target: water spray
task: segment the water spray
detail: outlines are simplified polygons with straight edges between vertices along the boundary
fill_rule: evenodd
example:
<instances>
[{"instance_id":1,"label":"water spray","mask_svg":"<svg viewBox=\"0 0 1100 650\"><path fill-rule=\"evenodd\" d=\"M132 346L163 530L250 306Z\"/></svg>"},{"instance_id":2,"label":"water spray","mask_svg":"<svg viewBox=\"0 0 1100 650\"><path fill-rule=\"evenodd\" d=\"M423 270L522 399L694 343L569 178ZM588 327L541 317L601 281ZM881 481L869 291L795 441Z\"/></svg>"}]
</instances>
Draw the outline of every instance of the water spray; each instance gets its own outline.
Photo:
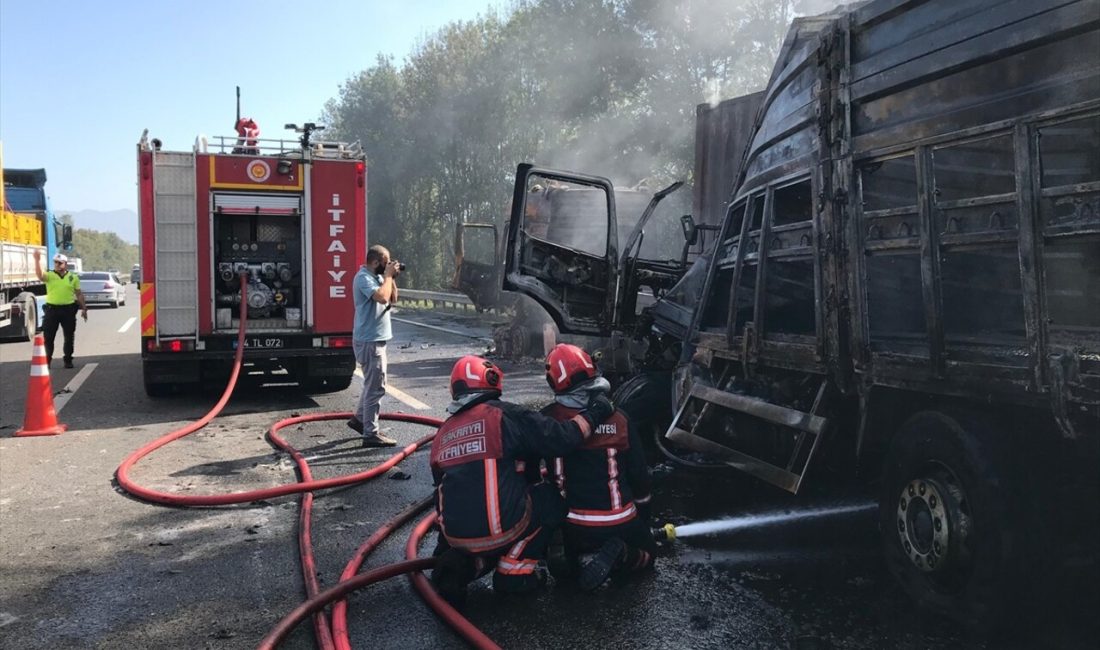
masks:
<instances>
[{"instance_id":1,"label":"water spray","mask_svg":"<svg viewBox=\"0 0 1100 650\"><path fill-rule=\"evenodd\" d=\"M755 514L709 521L695 522L677 527L670 523L652 531L656 541L671 541L675 539L724 532L731 532L735 531L841 515L857 514L873 510L877 507L875 503L861 503L863 504L773 513Z\"/></svg>"}]
</instances>

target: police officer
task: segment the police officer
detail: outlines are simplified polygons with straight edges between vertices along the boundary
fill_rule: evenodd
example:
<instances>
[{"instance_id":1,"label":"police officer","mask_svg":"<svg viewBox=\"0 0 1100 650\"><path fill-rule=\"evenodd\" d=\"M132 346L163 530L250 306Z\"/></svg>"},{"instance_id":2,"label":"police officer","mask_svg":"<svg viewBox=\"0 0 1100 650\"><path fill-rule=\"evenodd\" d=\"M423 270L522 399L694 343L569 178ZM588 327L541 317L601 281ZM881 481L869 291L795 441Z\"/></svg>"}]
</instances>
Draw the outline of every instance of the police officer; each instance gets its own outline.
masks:
<instances>
[{"instance_id":1,"label":"police officer","mask_svg":"<svg viewBox=\"0 0 1100 650\"><path fill-rule=\"evenodd\" d=\"M37 249L34 253L36 276L45 283L47 292L43 325L45 345L48 364L52 362L56 334L59 324L64 334L64 368L73 368L73 360L77 307L79 306L83 320L87 322L87 310L80 287L80 281L76 274L69 272L67 266L68 258L60 252L53 257L54 270L43 272L40 262L41 254Z\"/></svg>"},{"instance_id":2,"label":"police officer","mask_svg":"<svg viewBox=\"0 0 1100 650\"><path fill-rule=\"evenodd\" d=\"M544 580L537 563L543 558L550 535L566 516L564 504L554 485L538 482L537 460L567 454L591 435L596 423L603 422L615 409L604 395L597 396L571 418L560 422L523 407L500 400L504 374L492 363L478 356L463 356L453 367L450 386L453 401L447 410L451 415L439 428L433 442L430 462L435 484L440 533L436 554L439 558L431 580L442 597L457 605L464 600L467 583L494 568L493 589L499 593L524 593L538 588Z\"/></svg>"},{"instance_id":3,"label":"police officer","mask_svg":"<svg viewBox=\"0 0 1100 650\"><path fill-rule=\"evenodd\" d=\"M574 573L578 555L598 551L580 570L579 583L582 589L594 590L606 580L613 569L636 571L652 566L656 549L649 523L650 516L651 480L640 441L621 409L596 425L594 432L574 452L548 461L549 476L560 489L567 503L568 511L563 531L567 561L561 568L568 574ZM555 402L543 409L543 413L559 421L568 421L593 399L608 392L610 387L586 352L575 345L559 344L548 354L546 361L546 378L555 394Z\"/></svg>"}]
</instances>

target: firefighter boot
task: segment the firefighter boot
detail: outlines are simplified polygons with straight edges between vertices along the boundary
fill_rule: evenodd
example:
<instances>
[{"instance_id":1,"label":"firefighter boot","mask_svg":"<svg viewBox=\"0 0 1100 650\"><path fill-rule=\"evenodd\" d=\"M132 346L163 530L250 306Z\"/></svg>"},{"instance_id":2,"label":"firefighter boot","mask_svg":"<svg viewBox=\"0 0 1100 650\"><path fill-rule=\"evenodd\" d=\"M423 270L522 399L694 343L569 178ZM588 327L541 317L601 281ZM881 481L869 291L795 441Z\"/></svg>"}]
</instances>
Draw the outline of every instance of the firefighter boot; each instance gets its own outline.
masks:
<instances>
[{"instance_id":1,"label":"firefighter boot","mask_svg":"<svg viewBox=\"0 0 1100 650\"><path fill-rule=\"evenodd\" d=\"M540 567L528 573L520 574L503 574L498 570L493 573L493 591L498 594L523 594L535 592L546 584L547 578L545 570Z\"/></svg>"},{"instance_id":2,"label":"firefighter boot","mask_svg":"<svg viewBox=\"0 0 1100 650\"><path fill-rule=\"evenodd\" d=\"M475 559L454 549L448 548L438 555L438 560L431 574L431 581L438 594L453 607L458 608L465 604L467 586L476 576L477 571Z\"/></svg>"},{"instance_id":3,"label":"firefighter boot","mask_svg":"<svg viewBox=\"0 0 1100 650\"><path fill-rule=\"evenodd\" d=\"M550 575L559 583L575 578L578 570L576 557L569 555L564 544L561 529L554 533L547 550L547 565Z\"/></svg>"},{"instance_id":4,"label":"firefighter boot","mask_svg":"<svg viewBox=\"0 0 1100 650\"><path fill-rule=\"evenodd\" d=\"M586 591L592 591L596 589L606 581L612 570L622 561L626 548L625 543L617 537L613 537L606 540L596 555L581 568L579 580L579 586Z\"/></svg>"}]
</instances>

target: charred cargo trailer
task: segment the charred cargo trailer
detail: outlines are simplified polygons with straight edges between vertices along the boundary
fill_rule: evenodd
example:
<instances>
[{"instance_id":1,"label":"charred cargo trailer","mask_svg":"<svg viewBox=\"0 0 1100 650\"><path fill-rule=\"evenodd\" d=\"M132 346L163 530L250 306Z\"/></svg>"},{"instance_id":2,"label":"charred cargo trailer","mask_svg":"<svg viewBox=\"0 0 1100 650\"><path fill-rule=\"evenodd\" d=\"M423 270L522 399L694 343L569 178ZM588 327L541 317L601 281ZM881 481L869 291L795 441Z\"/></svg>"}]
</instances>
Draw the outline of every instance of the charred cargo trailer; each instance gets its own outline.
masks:
<instances>
[{"instance_id":1,"label":"charred cargo trailer","mask_svg":"<svg viewBox=\"0 0 1100 650\"><path fill-rule=\"evenodd\" d=\"M861 480L879 498L881 545L892 572L918 603L962 619L982 617L1007 605L1023 569L1049 566L1056 537L1060 555L1079 553L1095 561L1100 459L1100 57L1100 11L1095 0L1018 2L877 0L831 14L795 20L783 45L743 153L715 251L706 264L701 289L674 287L649 310L652 330L684 336L677 370L642 374L619 394L622 401L655 404L671 384L672 404L660 441L695 450L796 494L806 481ZM607 326L635 277L610 248L601 256L559 246L528 233L522 210L531 186L546 176L604 193L608 228L614 228L613 187L606 179L519 166L505 283L550 305L564 332ZM681 283L700 282L691 272Z\"/></svg>"},{"instance_id":2,"label":"charred cargo trailer","mask_svg":"<svg viewBox=\"0 0 1100 650\"><path fill-rule=\"evenodd\" d=\"M295 381L308 390L339 390L349 386L356 366L351 345L353 315L352 280L366 248L366 164L360 147L338 142L310 142L311 123L300 140L217 138L210 142L200 136L192 151L163 151L159 142L143 135L137 150L141 248L141 349L145 388L150 395L162 395L180 386L221 385L228 377L236 350L244 279L246 372L274 373L268 381Z\"/></svg>"}]
</instances>

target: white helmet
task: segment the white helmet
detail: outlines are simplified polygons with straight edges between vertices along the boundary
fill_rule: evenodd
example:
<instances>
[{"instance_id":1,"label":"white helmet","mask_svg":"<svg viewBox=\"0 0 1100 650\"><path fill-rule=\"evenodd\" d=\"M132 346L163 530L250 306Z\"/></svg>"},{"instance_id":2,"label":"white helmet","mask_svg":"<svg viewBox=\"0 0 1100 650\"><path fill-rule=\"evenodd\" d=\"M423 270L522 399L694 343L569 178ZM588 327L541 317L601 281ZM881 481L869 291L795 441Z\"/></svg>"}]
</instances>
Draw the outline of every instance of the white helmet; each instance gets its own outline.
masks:
<instances>
[{"instance_id":1,"label":"white helmet","mask_svg":"<svg viewBox=\"0 0 1100 650\"><path fill-rule=\"evenodd\" d=\"M61 262L68 263L68 258L64 254L58 253L53 257L53 262Z\"/></svg>"}]
</instances>

